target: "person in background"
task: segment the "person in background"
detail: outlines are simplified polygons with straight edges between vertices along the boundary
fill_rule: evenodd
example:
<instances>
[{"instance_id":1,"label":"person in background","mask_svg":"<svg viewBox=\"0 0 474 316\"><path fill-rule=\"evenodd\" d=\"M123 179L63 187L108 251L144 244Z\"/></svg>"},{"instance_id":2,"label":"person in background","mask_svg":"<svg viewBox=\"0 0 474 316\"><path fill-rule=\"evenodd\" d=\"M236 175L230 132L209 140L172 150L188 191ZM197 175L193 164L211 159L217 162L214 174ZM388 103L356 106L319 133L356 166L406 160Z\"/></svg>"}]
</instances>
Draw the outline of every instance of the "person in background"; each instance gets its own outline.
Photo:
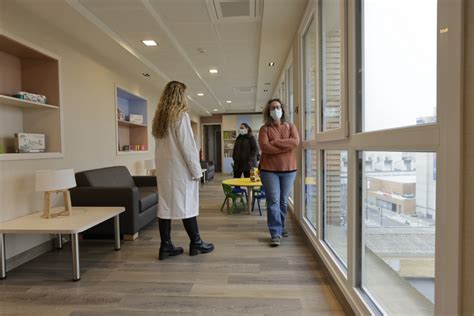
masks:
<instances>
[{"instance_id":1,"label":"person in background","mask_svg":"<svg viewBox=\"0 0 474 316\"><path fill-rule=\"evenodd\" d=\"M271 99L267 103L263 111L264 123L259 132L259 145L262 153L260 161L260 175L262 183L266 193L267 207L267 223L271 238L270 245L274 247L279 246L281 237L287 237L288 233L285 227L285 220L287 212L288 198L295 179L297 167L294 150L299 144L299 136L296 127L291 123L286 122L285 112L282 103L279 99Z\"/></svg>"},{"instance_id":2,"label":"person in background","mask_svg":"<svg viewBox=\"0 0 474 316\"><path fill-rule=\"evenodd\" d=\"M251 127L245 123L241 123L239 131L239 135L236 140L234 146L233 150L234 172L234 178L241 178L242 174L246 178L250 177L250 169L257 166L257 160L256 158L258 150L257 143L254 136L253 136Z\"/></svg>"},{"instance_id":3,"label":"person in background","mask_svg":"<svg viewBox=\"0 0 474 316\"><path fill-rule=\"evenodd\" d=\"M200 237L197 220L199 213L199 184L202 174L197 147L192 132L188 110L186 91L186 85L177 81L171 81L166 86L162 94L153 120L152 133L155 139L155 161L159 196L158 209L159 228L161 240L159 252L159 261L171 256L183 254L183 248L174 246L171 240L171 219L182 219L186 231L190 240L189 252L191 256L201 253L207 253L213 251L214 245L203 241Z\"/></svg>"}]
</instances>

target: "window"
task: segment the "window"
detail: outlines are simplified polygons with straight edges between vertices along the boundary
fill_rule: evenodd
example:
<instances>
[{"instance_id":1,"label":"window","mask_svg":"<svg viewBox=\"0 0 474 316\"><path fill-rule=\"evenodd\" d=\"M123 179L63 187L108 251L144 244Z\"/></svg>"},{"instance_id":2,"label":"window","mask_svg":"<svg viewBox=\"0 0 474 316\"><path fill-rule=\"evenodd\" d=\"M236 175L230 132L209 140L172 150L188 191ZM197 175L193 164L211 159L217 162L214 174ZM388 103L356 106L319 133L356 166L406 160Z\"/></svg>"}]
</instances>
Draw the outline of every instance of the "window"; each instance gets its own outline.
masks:
<instances>
[{"instance_id":1,"label":"window","mask_svg":"<svg viewBox=\"0 0 474 316\"><path fill-rule=\"evenodd\" d=\"M321 0L319 3L319 18L320 28L319 32L320 46L319 68L320 74L320 92L321 116L322 120L321 125L321 130L324 131L341 128L342 90L342 40L343 42L342 31L341 10L342 4L342 0Z\"/></svg>"},{"instance_id":2,"label":"window","mask_svg":"<svg viewBox=\"0 0 474 316\"><path fill-rule=\"evenodd\" d=\"M354 1L320 0L311 2L299 30L301 52L301 66L302 138L302 173L298 187L302 206L301 225L337 283L361 314L414 315L456 315L460 309L460 282L459 275L461 243L459 232L462 225L461 172L459 165L462 159L462 131L458 127L462 123L463 25L463 0L450 0L450 6L435 0L358 0ZM317 26L316 47L317 61L315 70L311 63L313 16ZM316 95L318 108L310 101Z\"/></svg>"},{"instance_id":3,"label":"window","mask_svg":"<svg viewBox=\"0 0 474 316\"><path fill-rule=\"evenodd\" d=\"M304 136L304 140L309 140L314 138L315 126L315 121L316 117L315 112L315 104L316 62L315 64L316 56L316 40L315 21L313 18L303 36L303 70L304 82L303 80L304 88L304 118L303 122Z\"/></svg>"},{"instance_id":4,"label":"window","mask_svg":"<svg viewBox=\"0 0 474 316\"><path fill-rule=\"evenodd\" d=\"M348 168L347 151L337 150L326 150L323 155L324 159L324 177L323 181L324 189L323 203L324 217L324 239L345 269L347 266L347 172Z\"/></svg>"},{"instance_id":5,"label":"window","mask_svg":"<svg viewBox=\"0 0 474 316\"><path fill-rule=\"evenodd\" d=\"M428 311L433 312L435 281L435 239L436 217L436 154L422 152L363 152L361 165L363 169L361 178L362 196L362 214L363 219L362 238L364 242L362 250L362 287L389 315L397 312L396 305L402 304L415 315Z\"/></svg>"},{"instance_id":6,"label":"window","mask_svg":"<svg viewBox=\"0 0 474 316\"><path fill-rule=\"evenodd\" d=\"M305 216L309 222L310 222L314 229L317 229L317 197L318 193L317 186L317 150L306 150L305 153L304 183L304 194Z\"/></svg>"},{"instance_id":7,"label":"window","mask_svg":"<svg viewBox=\"0 0 474 316\"><path fill-rule=\"evenodd\" d=\"M362 5L361 20L361 51L360 58L362 99L359 112L361 123L359 127L359 132L364 132L437 122L436 88L437 82L437 0L431 0L414 1L408 0L364 0Z\"/></svg>"}]
</instances>

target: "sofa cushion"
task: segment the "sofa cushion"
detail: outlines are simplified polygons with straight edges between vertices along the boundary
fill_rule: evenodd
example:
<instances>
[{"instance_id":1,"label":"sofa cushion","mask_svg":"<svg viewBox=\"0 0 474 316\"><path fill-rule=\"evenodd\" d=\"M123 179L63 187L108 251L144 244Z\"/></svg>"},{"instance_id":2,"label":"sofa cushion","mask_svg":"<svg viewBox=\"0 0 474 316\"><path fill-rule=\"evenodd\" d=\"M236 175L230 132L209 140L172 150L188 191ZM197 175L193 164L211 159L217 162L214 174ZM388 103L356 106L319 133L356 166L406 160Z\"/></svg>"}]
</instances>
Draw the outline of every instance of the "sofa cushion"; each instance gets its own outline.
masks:
<instances>
[{"instance_id":1,"label":"sofa cushion","mask_svg":"<svg viewBox=\"0 0 474 316\"><path fill-rule=\"evenodd\" d=\"M150 207L157 204L158 202L158 195L156 192L144 190L141 188L139 188L139 211L140 213L144 211Z\"/></svg>"},{"instance_id":2,"label":"sofa cushion","mask_svg":"<svg viewBox=\"0 0 474 316\"><path fill-rule=\"evenodd\" d=\"M135 187L135 183L128 169L124 166L117 166L111 167L104 168L85 171L76 173L76 180L77 186L95 186L97 187L102 186L106 186L110 187L114 186L121 187Z\"/></svg>"}]
</instances>

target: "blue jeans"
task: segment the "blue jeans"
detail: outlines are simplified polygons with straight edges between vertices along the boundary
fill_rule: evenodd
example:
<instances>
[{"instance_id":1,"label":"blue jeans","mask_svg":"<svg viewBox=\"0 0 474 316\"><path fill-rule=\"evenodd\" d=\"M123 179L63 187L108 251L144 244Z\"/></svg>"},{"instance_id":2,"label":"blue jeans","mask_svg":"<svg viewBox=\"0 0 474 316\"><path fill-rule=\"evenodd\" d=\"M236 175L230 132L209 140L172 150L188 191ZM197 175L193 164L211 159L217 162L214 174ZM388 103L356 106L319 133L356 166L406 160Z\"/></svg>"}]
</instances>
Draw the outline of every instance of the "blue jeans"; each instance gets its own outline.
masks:
<instances>
[{"instance_id":1,"label":"blue jeans","mask_svg":"<svg viewBox=\"0 0 474 316\"><path fill-rule=\"evenodd\" d=\"M261 180L266 194L267 210L267 223L269 230L271 236L282 236L283 229L285 225L285 220L287 212L288 198L295 180L296 172L283 173L281 172L273 172L261 171Z\"/></svg>"}]
</instances>

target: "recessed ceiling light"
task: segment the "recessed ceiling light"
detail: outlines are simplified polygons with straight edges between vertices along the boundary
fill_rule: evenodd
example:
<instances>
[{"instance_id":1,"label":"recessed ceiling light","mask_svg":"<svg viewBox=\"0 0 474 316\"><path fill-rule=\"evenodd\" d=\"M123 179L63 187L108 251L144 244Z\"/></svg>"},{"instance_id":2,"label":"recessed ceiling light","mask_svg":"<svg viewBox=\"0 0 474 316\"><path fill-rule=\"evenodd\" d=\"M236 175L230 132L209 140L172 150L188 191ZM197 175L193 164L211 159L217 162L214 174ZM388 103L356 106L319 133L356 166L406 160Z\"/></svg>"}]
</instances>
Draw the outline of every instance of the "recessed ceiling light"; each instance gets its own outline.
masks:
<instances>
[{"instance_id":1,"label":"recessed ceiling light","mask_svg":"<svg viewBox=\"0 0 474 316\"><path fill-rule=\"evenodd\" d=\"M213 109L214 112L217 112L219 110L217 109Z\"/></svg>"},{"instance_id":2,"label":"recessed ceiling light","mask_svg":"<svg viewBox=\"0 0 474 316\"><path fill-rule=\"evenodd\" d=\"M225 102L229 104L233 102L231 100L227 100L227 101Z\"/></svg>"},{"instance_id":3,"label":"recessed ceiling light","mask_svg":"<svg viewBox=\"0 0 474 316\"><path fill-rule=\"evenodd\" d=\"M212 74L217 74L218 72L218 70L216 69L211 69L208 71Z\"/></svg>"},{"instance_id":4,"label":"recessed ceiling light","mask_svg":"<svg viewBox=\"0 0 474 316\"><path fill-rule=\"evenodd\" d=\"M142 40L143 44L147 46L157 46L157 43L153 40Z\"/></svg>"},{"instance_id":5,"label":"recessed ceiling light","mask_svg":"<svg viewBox=\"0 0 474 316\"><path fill-rule=\"evenodd\" d=\"M275 62L269 62L268 66L269 65L271 67L275 66Z\"/></svg>"},{"instance_id":6,"label":"recessed ceiling light","mask_svg":"<svg viewBox=\"0 0 474 316\"><path fill-rule=\"evenodd\" d=\"M198 96L204 96L204 93L197 93Z\"/></svg>"}]
</instances>

